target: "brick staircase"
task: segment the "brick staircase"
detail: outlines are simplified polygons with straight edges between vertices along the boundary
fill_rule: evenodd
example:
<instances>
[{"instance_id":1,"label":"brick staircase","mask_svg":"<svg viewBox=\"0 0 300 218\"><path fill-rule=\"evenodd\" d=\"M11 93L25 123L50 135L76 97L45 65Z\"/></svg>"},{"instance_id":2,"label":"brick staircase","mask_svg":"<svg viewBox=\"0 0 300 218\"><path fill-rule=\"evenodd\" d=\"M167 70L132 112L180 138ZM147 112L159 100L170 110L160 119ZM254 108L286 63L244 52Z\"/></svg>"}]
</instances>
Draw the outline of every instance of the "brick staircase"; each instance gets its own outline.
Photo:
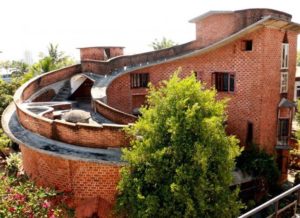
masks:
<instances>
[{"instance_id":1,"label":"brick staircase","mask_svg":"<svg viewBox=\"0 0 300 218\"><path fill-rule=\"evenodd\" d=\"M68 100L68 98L71 94L71 88L70 81L66 81L64 85L59 91L55 97L54 96L53 101L64 101Z\"/></svg>"}]
</instances>

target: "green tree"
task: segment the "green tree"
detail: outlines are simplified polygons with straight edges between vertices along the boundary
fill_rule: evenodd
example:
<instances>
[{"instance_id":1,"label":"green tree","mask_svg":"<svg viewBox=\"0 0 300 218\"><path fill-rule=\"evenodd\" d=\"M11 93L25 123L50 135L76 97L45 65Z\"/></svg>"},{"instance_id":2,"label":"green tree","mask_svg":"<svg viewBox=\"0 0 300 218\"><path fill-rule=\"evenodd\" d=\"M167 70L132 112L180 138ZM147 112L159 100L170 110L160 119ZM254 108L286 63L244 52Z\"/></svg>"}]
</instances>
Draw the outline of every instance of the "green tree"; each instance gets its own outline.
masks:
<instances>
[{"instance_id":1,"label":"green tree","mask_svg":"<svg viewBox=\"0 0 300 218\"><path fill-rule=\"evenodd\" d=\"M160 41L157 39L156 39L152 42L150 46L155 50L158 50L171 47L177 45L177 43L176 43L171 40L164 37L163 37L161 41Z\"/></svg>"},{"instance_id":2,"label":"green tree","mask_svg":"<svg viewBox=\"0 0 300 218\"><path fill-rule=\"evenodd\" d=\"M118 186L119 194L117 200L116 213L128 217L236 217L242 205L237 198L238 190L229 190L232 182L232 175L235 165L235 159L240 153L238 141L235 137L226 135L224 127L226 100L216 101L216 90L205 90L193 75L181 80L176 72L168 81L164 81L158 89L150 85L150 91L148 95L148 106L141 109L141 116L137 122L126 130L132 139L131 143L132 147L124 150L123 159L128 163L121 169L121 179Z\"/></svg>"},{"instance_id":3,"label":"green tree","mask_svg":"<svg viewBox=\"0 0 300 218\"><path fill-rule=\"evenodd\" d=\"M298 51L297 54L297 66L300 66L300 51Z\"/></svg>"},{"instance_id":4,"label":"green tree","mask_svg":"<svg viewBox=\"0 0 300 218\"><path fill-rule=\"evenodd\" d=\"M50 43L48 47L48 54L45 56L42 52L40 55L41 58L37 63L33 64L29 71L29 73L33 75L37 75L65 67L69 66L75 63L75 61L64 53L63 51L59 51L58 49L58 45L57 45Z\"/></svg>"}]
</instances>

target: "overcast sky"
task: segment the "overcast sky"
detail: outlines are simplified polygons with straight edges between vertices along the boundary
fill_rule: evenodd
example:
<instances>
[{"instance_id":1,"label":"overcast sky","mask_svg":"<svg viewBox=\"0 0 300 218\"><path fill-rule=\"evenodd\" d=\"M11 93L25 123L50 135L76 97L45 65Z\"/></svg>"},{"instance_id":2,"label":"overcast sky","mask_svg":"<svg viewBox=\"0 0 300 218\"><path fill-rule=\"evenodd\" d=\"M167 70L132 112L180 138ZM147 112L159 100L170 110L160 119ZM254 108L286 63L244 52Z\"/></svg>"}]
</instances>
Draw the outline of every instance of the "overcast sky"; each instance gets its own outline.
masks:
<instances>
[{"instance_id":1,"label":"overcast sky","mask_svg":"<svg viewBox=\"0 0 300 218\"><path fill-rule=\"evenodd\" d=\"M178 43L184 43L195 39L195 25L187 22L191 19L210 10L236 10L248 8L270 8L284 11L293 15L293 21L300 23L300 13L299 0L186 0L83 0L0 0L0 49L3 53L0 56L0 60L11 59L20 59L24 58L24 51L27 50L31 52L33 57L37 56L39 52L46 52L47 45L51 42L59 44L60 49L66 51L67 54L78 58L78 51L76 47L109 45L126 47L125 53L129 54L151 50L149 44L156 38L160 39L164 36Z\"/></svg>"}]
</instances>

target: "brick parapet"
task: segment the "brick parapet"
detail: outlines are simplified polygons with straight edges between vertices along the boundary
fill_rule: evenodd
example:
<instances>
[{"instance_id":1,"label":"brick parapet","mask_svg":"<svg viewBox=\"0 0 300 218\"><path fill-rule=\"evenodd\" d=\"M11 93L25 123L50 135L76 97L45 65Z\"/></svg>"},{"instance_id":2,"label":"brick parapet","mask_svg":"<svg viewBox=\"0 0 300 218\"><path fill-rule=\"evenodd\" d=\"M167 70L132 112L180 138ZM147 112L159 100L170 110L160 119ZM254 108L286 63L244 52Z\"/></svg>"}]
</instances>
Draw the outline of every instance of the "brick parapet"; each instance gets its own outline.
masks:
<instances>
[{"instance_id":1,"label":"brick parapet","mask_svg":"<svg viewBox=\"0 0 300 218\"><path fill-rule=\"evenodd\" d=\"M50 111L47 111L46 116L38 115L28 110L25 105L22 105L28 98L38 90L53 83L69 78L74 75L81 72L81 65L76 65L48 73L33 79L23 85L16 93L13 100L15 101L17 114L20 122L25 128L35 133L39 134L48 138L72 144L87 147L121 147L128 146L129 140L127 139L123 130L124 125L97 125L97 126L80 123L75 124L68 122L56 120L52 120L53 117Z\"/></svg>"},{"instance_id":2,"label":"brick parapet","mask_svg":"<svg viewBox=\"0 0 300 218\"><path fill-rule=\"evenodd\" d=\"M137 119L138 118L132 115L133 114L129 114L111 107L104 103L98 100L95 100L93 103L95 110L100 114L113 122L121 124L125 124L134 123Z\"/></svg>"}]
</instances>

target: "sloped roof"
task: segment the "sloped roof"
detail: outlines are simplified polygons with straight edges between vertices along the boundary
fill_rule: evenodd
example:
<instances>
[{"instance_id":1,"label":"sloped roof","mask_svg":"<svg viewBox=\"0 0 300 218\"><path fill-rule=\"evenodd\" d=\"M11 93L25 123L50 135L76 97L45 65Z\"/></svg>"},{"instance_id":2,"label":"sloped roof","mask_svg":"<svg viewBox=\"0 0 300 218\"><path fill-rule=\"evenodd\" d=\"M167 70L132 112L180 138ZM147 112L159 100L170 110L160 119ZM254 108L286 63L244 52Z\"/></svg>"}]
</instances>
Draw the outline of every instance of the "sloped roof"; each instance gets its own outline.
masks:
<instances>
[{"instance_id":1,"label":"sloped roof","mask_svg":"<svg viewBox=\"0 0 300 218\"><path fill-rule=\"evenodd\" d=\"M291 108L296 107L296 104L293 102L292 102L285 98L282 98L278 106L280 108Z\"/></svg>"}]
</instances>

